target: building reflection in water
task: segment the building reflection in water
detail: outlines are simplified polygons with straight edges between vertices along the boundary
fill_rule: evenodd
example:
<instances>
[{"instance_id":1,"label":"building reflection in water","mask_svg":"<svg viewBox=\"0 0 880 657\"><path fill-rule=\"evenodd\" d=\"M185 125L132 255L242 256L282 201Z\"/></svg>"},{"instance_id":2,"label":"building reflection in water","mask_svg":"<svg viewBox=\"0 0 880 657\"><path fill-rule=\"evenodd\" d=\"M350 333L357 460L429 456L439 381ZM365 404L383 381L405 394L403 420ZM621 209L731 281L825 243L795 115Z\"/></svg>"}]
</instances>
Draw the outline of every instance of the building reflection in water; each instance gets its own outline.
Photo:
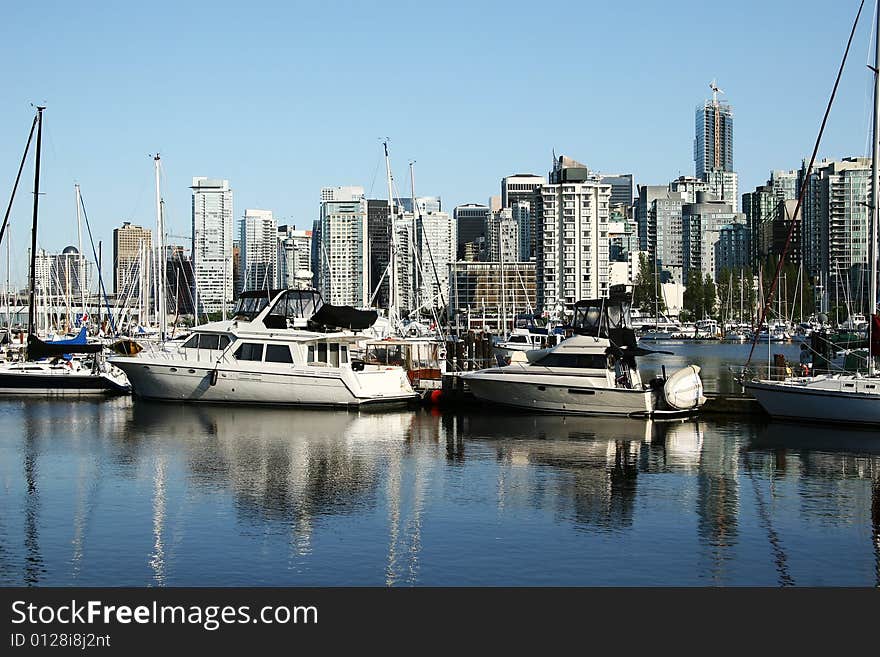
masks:
<instances>
[{"instance_id":1,"label":"building reflection in water","mask_svg":"<svg viewBox=\"0 0 880 657\"><path fill-rule=\"evenodd\" d=\"M57 565L44 554L47 540L59 545L57 530L40 521L46 505L44 456L47 449L65 449L72 462L70 551L71 579L88 582L89 527L101 522L100 489L108 475L149 481L150 524L141 530L140 557L155 585L174 584L177 553L192 517L187 507L198 493L211 500L229 500L240 531L278 535L288 546L287 566L292 573L306 573L313 563L316 540L334 518L347 517L372 523L367 540L380 541L384 560L375 566L386 586L421 583L423 536L435 510L454 515L453 504L486 501L503 517L518 518L517 510L540 511L557 523L568 524L580 534L627 532L643 524L638 509L657 508L650 496L661 493L674 503L683 528L667 530L682 545L695 535L699 547L695 565L704 583L736 583L730 562L743 559L741 522L757 522L780 585L795 583L791 555L792 541L779 517L793 504L810 523L839 524L869 521L876 580L880 583L880 439L874 449L866 434L766 425L538 415L487 410L466 414L434 414L427 412L374 413L157 404L138 401L113 406L23 404L20 470L22 537L11 539L10 514L0 517L0 566L22 572L18 583L44 584ZM447 498L444 485L470 465L487 465L483 491L467 491L463 502Z\"/></svg>"}]
</instances>

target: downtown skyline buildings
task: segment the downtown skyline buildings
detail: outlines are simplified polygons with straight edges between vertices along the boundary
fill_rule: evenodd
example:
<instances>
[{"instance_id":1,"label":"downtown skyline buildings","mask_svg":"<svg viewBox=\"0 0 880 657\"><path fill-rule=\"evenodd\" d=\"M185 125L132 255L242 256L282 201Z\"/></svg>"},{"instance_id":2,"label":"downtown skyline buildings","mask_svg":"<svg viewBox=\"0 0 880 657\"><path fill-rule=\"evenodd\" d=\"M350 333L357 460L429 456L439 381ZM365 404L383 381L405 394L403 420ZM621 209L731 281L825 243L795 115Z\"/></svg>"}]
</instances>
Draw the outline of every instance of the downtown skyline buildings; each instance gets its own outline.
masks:
<instances>
[{"instance_id":1,"label":"downtown skyline buildings","mask_svg":"<svg viewBox=\"0 0 880 657\"><path fill-rule=\"evenodd\" d=\"M680 176L663 185L642 185L633 190L633 173L598 173L564 156L554 161L554 170L547 175L524 173L501 176L501 194L488 204L474 202L458 205L450 217L441 211L440 197L422 197L415 202L423 221L430 219L445 228L435 238L425 240L411 227L417 225L410 199L395 198L399 249L402 258L395 276L408 295L404 305L418 306L417 297L445 298L448 294L449 266L460 261L533 262L542 303L553 297L564 303L581 294L603 294L610 280L609 268L612 262L627 262L630 279L634 275L632 255L638 250L659 261L666 279L683 285L692 267L715 278L723 267L754 265L768 242L780 243L780 227L767 222L768 213L755 213L764 198L790 200L799 188L798 170L773 169L765 191L742 195L743 213L737 211L738 200L730 198L736 188L736 171L729 170L733 165L733 113L731 105L714 100L698 105L694 144L724 146L716 152L694 152L695 176ZM363 186L325 188L318 213L323 218L313 227L310 266L314 284L337 302L349 305L386 307L387 302L389 225L387 200L367 199ZM544 202L548 178L574 168L585 170L583 181L608 186L608 217L600 221L609 225L613 214L621 228L599 227L592 218L579 219L569 228L559 248L554 248L553 220L541 214L574 201L583 207L584 198ZM245 283L232 282L227 289L280 284L280 258L275 225L269 225L264 242L273 244L258 261L264 274ZM358 189L348 223L333 215L331 204L342 201L332 190ZM246 237L235 223L241 255L240 275L246 277L253 260L247 254L247 241L255 252L257 235ZM196 199L211 185L206 177L198 189L193 187L194 227L196 223ZM567 262L556 257L589 249L589 256ZM431 291L423 287L435 270L442 283ZM857 267L860 250L854 252L853 263L836 258L837 266ZM430 277L425 277L427 255L444 255L432 264ZM455 253L445 256L436 244L455 244ZM801 249L796 230L794 261L800 261ZM850 234L859 233L861 224L849 220ZM563 283L586 282L586 287L568 285L574 294L565 291ZM634 203L626 204L623 197L638 192ZM825 231L820 219L810 219L811 225ZM576 238L590 240L577 245Z\"/></svg>"}]
</instances>

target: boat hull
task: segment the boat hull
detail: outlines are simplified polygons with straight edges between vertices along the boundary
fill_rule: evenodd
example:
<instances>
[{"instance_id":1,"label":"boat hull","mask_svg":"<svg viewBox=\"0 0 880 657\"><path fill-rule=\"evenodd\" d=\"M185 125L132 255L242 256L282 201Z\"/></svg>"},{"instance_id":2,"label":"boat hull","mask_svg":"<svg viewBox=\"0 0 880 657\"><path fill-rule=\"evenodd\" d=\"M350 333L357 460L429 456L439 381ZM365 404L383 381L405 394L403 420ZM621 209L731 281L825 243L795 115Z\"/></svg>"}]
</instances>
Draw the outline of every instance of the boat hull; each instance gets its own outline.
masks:
<instances>
[{"instance_id":1,"label":"boat hull","mask_svg":"<svg viewBox=\"0 0 880 657\"><path fill-rule=\"evenodd\" d=\"M808 420L859 425L880 424L880 393L860 392L855 388L851 391L812 387L807 385L788 385L777 382L754 381L743 384L747 391L755 397L763 409L772 417L800 420ZM880 391L880 382L875 382L876 389ZM873 385L863 381L860 385Z\"/></svg>"},{"instance_id":2,"label":"boat hull","mask_svg":"<svg viewBox=\"0 0 880 657\"><path fill-rule=\"evenodd\" d=\"M586 385L582 378L560 376L557 382L551 382L528 375L516 375L487 371L465 375L465 380L470 390L478 399L496 404L543 412L585 415L652 415L656 407L655 393L651 390L615 388Z\"/></svg>"},{"instance_id":3,"label":"boat hull","mask_svg":"<svg viewBox=\"0 0 880 657\"><path fill-rule=\"evenodd\" d=\"M127 374L135 396L152 400L288 406L325 406L347 407L369 405L405 405L417 399L417 395L410 390L394 389L396 379L383 369L372 372L358 372L359 377L367 378L365 388L372 388L370 395L354 389L337 368L325 368L326 372L313 368L285 372L251 371L208 367L194 363L167 361L160 362L148 361L138 358L115 358L112 362ZM368 380L374 375L375 381Z\"/></svg>"},{"instance_id":4,"label":"boat hull","mask_svg":"<svg viewBox=\"0 0 880 657\"><path fill-rule=\"evenodd\" d=\"M123 384L103 375L81 374L42 374L20 373L0 373L0 395L82 396L122 395L129 394L130 390Z\"/></svg>"}]
</instances>

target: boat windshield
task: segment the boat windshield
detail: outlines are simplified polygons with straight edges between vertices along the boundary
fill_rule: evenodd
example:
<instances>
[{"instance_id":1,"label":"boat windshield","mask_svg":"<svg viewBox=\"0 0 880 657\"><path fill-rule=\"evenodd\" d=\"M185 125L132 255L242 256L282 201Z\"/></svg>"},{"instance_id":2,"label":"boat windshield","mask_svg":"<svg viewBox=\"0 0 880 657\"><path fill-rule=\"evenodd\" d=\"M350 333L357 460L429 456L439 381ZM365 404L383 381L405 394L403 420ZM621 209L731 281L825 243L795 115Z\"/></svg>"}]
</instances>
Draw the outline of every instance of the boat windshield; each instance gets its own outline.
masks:
<instances>
[{"instance_id":1,"label":"boat windshield","mask_svg":"<svg viewBox=\"0 0 880 657\"><path fill-rule=\"evenodd\" d=\"M292 325L297 320L308 320L314 316L323 304L320 294L315 290L289 290L278 298L265 320L267 327L272 328L286 328L288 322Z\"/></svg>"},{"instance_id":2,"label":"boat windshield","mask_svg":"<svg viewBox=\"0 0 880 657\"><path fill-rule=\"evenodd\" d=\"M242 295L236 303L233 313L234 319L242 319L251 320L264 310L271 299L264 293L260 296Z\"/></svg>"}]
</instances>

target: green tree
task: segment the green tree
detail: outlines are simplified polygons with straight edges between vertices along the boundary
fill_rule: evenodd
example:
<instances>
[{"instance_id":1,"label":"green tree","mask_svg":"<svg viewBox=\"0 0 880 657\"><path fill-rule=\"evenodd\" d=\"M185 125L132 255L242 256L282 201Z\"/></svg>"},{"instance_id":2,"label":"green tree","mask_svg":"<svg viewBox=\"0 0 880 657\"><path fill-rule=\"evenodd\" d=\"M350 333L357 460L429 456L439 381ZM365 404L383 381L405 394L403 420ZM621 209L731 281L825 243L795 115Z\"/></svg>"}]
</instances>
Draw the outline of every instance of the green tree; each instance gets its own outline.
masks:
<instances>
[{"instance_id":1,"label":"green tree","mask_svg":"<svg viewBox=\"0 0 880 657\"><path fill-rule=\"evenodd\" d=\"M708 318L714 316L716 301L716 287L711 276L707 273L703 282L703 315Z\"/></svg>"},{"instance_id":2,"label":"green tree","mask_svg":"<svg viewBox=\"0 0 880 657\"><path fill-rule=\"evenodd\" d=\"M644 312L653 314L656 304L661 312L667 309L661 292L658 299L659 286L656 277L656 267L645 253L639 253L639 271L634 283L633 300L633 305Z\"/></svg>"},{"instance_id":3,"label":"green tree","mask_svg":"<svg viewBox=\"0 0 880 657\"><path fill-rule=\"evenodd\" d=\"M703 309L703 282L699 270L692 268L689 272L683 296L683 307L687 311L689 318L698 319L702 317Z\"/></svg>"}]
</instances>

